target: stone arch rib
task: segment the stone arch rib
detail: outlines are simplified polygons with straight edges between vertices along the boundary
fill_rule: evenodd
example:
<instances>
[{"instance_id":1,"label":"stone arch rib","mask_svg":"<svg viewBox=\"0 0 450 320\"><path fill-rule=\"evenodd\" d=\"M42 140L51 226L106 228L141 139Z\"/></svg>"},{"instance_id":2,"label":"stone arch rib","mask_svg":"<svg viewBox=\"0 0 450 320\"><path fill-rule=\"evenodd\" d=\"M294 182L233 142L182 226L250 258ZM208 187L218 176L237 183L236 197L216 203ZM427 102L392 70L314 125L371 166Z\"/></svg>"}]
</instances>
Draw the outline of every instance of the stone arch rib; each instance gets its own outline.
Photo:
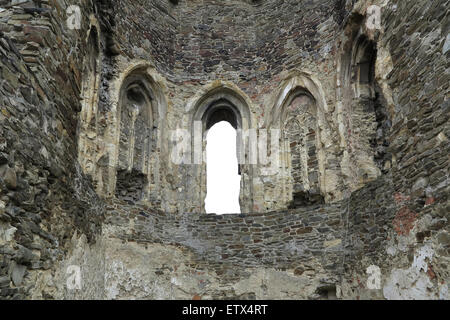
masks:
<instances>
[{"instance_id":1,"label":"stone arch rib","mask_svg":"<svg viewBox=\"0 0 450 320\"><path fill-rule=\"evenodd\" d=\"M86 51L83 65L83 69L81 89L81 108L79 116L78 137L78 159L81 167L84 173L93 179L94 184L96 184L95 176L96 172L96 162L95 155L97 147L98 124L98 110L99 88L101 73L101 63L100 36L98 22L91 16L91 23L86 36Z\"/></svg>"}]
</instances>

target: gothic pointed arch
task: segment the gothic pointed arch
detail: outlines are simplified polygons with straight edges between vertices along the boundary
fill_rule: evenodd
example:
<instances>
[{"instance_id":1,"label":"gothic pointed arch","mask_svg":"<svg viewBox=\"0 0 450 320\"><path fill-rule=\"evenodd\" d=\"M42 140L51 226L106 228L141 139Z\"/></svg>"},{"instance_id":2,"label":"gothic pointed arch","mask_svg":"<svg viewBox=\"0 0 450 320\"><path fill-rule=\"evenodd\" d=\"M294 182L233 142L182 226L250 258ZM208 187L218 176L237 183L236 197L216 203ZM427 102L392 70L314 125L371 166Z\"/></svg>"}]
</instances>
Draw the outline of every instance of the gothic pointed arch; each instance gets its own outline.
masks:
<instances>
[{"instance_id":1,"label":"gothic pointed arch","mask_svg":"<svg viewBox=\"0 0 450 320\"><path fill-rule=\"evenodd\" d=\"M269 128L279 128L281 132L280 137L281 141L282 153L286 155L281 169L288 178L283 183L288 184L285 188L288 202L291 207L295 207L324 202L325 193L322 181L323 177L323 156L320 151L323 147L320 141L321 128L320 121L324 122L323 111L327 107L323 97L321 88L312 78L305 75L301 75L287 80L281 90L274 108L271 110L267 124Z\"/></svg>"},{"instance_id":2,"label":"gothic pointed arch","mask_svg":"<svg viewBox=\"0 0 450 320\"><path fill-rule=\"evenodd\" d=\"M157 92L158 88L154 80L146 71L147 67L143 66L131 70L124 78L121 84L117 109L117 150L115 190L115 196L120 199L135 203L143 200L147 198L149 191L150 179L152 171L152 158L156 149L158 136L158 124L159 114Z\"/></svg>"},{"instance_id":3,"label":"gothic pointed arch","mask_svg":"<svg viewBox=\"0 0 450 320\"><path fill-rule=\"evenodd\" d=\"M198 204L195 206L204 212L204 203L206 196L206 163L204 163L204 151L206 147L206 137L209 129L215 124L221 121L228 121L237 131L237 154L239 166L239 173L241 176L241 183L240 200L241 212L251 212L253 209L253 188L252 184L253 170L253 166L250 164L251 158L249 147L249 138L248 134L249 130L252 126L251 116L248 101L244 94L235 88L223 84L218 86L217 85L203 93L192 106L191 111L190 123L191 129L191 156L196 178L199 198L194 201Z\"/></svg>"}]
</instances>

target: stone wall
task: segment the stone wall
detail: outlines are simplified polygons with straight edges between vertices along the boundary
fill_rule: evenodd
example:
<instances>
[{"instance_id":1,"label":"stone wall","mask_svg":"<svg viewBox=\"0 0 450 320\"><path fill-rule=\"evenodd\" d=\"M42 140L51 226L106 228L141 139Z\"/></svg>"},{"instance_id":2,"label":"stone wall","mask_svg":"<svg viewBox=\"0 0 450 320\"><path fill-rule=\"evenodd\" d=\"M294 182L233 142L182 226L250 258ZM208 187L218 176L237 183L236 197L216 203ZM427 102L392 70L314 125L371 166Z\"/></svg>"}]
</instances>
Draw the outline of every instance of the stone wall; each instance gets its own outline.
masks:
<instances>
[{"instance_id":1,"label":"stone wall","mask_svg":"<svg viewBox=\"0 0 450 320\"><path fill-rule=\"evenodd\" d=\"M126 298L133 294L140 298L154 299L162 297L156 293L164 290L163 298L176 298L191 299L197 296L211 299L252 297L258 299L285 298L305 298L318 297L323 293L321 289L336 286L342 265L341 234L342 230L341 209L339 204L335 205L310 207L286 212L276 212L264 214L234 215L223 216L199 214L168 215L138 206L131 208L123 202L115 201L108 205L108 217L104 229L105 243L108 243L107 250L115 253L106 257L108 265L106 287L107 294L113 294L112 298ZM276 274L285 279L283 283L293 281L287 288L280 289ZM156 287L146 289L150 279L156 279ZM128 251L139 258L128 259ZM173 255L183 255L180 262ZM162 259L155 259L154 255L163 255ZM182 284L190 276L187 287ZM120 266L121 272L114 272ZM116 251L124 252L125 257ZM282 295L279 291L286 291Z\"/></svg>"},{"instance_id":2,"label":"stone wall","mask_svg":"<svg viewBox=\"0 0 450 320\"><path fill-rule=\"evenodd\" d=\"M0 299L20 299L33 297L42 298L53 298L56 291L56 284L49 282L42 286L34 284L59 269L58 264L67 256L73 235L83 235L85 243L93 243L100 233L104 206L92 188L91 182L84 177L77 162L77 136L78 114L81 106L79 100L82 72L82 59L85 47L80 40L86 29L79 31L68 31L61 23L65 18L66 1L41 1L39 5L29 2L21 6L9 6L16 1L2 1L0 13L0 169ZM83 10L87 15L93 9L84 2Z\"/></svg>"},{"instance_id":3,"label":"stone wall","mask_svg":"<svg viewBox=\"0 0 450 320\"><path fill-rule=\"evenodd\" d=\"M168 1L156 0L140 4L117 1L118 8L110 31L115 50L103 59L105 80L100 89L99 113L97 122L101 125L93 135L97 141L97 152L87 156L94 168L83 166L85 172L95 171L94 180L99 194L109 197L115 195L118 150L115 146L119 122L120 99L117 95L125 79L139 67L155 82L155 94L162 97L158 103L152 103L153 108L164 110L164 118L160 120L154 143L157 154L148 173L148 197L143 201L168 212L188 212L203 211L205 184L195 166L180 166L173 163L171 156L175 151L170 134L175 129L192 130L190 120L195 110L194 106L213 90L230 89L246 103L250 113L251 129L257 130L264 129L272 120L268 115L286 88L288 82L300 74L312 75L316 86L320 87L315 97L323 105L331 105L335 95L333 83L335 71L333 67L334 41L338 17L334 16L333 4L326 1L307 3L299 9L296 2L270 1L258 4L241 1L220 2L214 1L183 1L175 5ZM242 210L248 212L260 212L287 208L292 197L289 179L275 176L262 177L259 166L254 166L253 172L243 175ZM323 146L321 160L322 195L330 202L342 198L342 191L339 187L340 175L337 159L339 151L332 146L338 142L336 126L330 114L324 111L318 118L318 124L322 133L317 136Z\"/></svg>"},{"instance_id":4,"label":"stone wall","mask_svg":"<svg viewBox=\"0 0 450 320\"><path fill-rule=\"evenodd\" d=\"M389 139L393 158L392 179L388 176L353 194L349 209L348 245L353 249L352 255L347 257L349 277L348 291L357 297L368 298L373 294L364 284L367 278L367 267L374 265L381 268L383 290L374 294L389 299L448 299L448 287L449 271L448 267L449 245L448 241L449 185L449 155L448 49L448 28L442 8L448 6L448 1L435 2L417 1L413 3L401 1L391 1L383 8L382 21L382 32L377 46L389 51L392 61L390 69L385 63L387 59L379 56L380 67L387 67L388 73L379 80L387 82L393 93L392 128Z\"/></svg>"},{"instance_id":5,"label":"stone wall","mask_svg":"<svg viewBox=\"0 0 450 320\"><path fill-rule=\"evenodd\" d=\"M0 1L0 298L201 299L225 298L248 299L448 299L449 266L448 201L449 188L448 27L448 0L430 1L280 1L179 1L177 5L165 0L139 1L48 1L30 1L20 5L15 1ZM193 122L219 101L238 113L242 128L253 129L261 136L264 129L284 129L283 116L300 91L314 102L315 147L309 156L320 201L292 201L297 164L288 135L281 141L280 164L275 173L260 165L242 167L241 215L214 216L202 214L205 189L202 165L175 164L171 159L176 143L170 138L175 128L193 132ZM151 119L122 135L126 118L123 93L135 77L146 82ZM365 61L357 59L359 38L374 46L373 75L365 81L355 81ZM69 4L79 5L82 13L81 29L71 31L65 24ZM381 30L367 28L367 8L373 3L382 7ZM69 266L81 266L82 290L69 290L66 284ZM151 150L119 141L143 141L151 137ZM136 150L136 161L126 150Z\"/></svg>"}]
</instances>

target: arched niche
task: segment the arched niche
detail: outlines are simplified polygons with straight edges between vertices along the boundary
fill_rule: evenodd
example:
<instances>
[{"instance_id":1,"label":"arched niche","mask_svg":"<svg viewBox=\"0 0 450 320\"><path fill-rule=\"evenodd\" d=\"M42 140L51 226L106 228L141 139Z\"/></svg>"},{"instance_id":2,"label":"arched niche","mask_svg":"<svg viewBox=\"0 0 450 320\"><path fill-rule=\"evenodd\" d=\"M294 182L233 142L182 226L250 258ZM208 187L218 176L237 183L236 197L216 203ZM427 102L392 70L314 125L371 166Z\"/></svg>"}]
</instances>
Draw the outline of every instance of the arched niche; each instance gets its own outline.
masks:
<instances>
[{"instance_id":1,"label":"arched niche","mask_svg":"<svg viewBox=\"0 0 450 320\"><path fill-rule=\"evenodd\" d=\"M219 86L207 92L195 103L190 121L191 131L191 157L194 167L194 174L197 178L198 184L198 198L193 200L199 204L194 206L205 212L205 201L207 189L207 170L204 158L206 147L206 139L208 131L213 125L221 121L228 121L237 131L237 154L239 166L239 173L241 176L241 188L239 201L242 213L247 213L253 211L253 188L252 183L253 171L253 167L249 162L250 157L249 140L249 130L251 127L251 117L248 103L244 97L234 89L224 86Z\"/></svg>"},{"instance_id":2,"label":"arched niche","mask_svg":"<svg viewBox=\"0 0 450 320\"><path fill-rule=\"evenodd\" d=\"M326 199L333 200L335 189L329 184L327 189L324 182L326 175L336 175L337 169L329 166L326 172L326 154L331 160L335 156L326 151L333 148L330 126L325 116L328 108L321 85L314 77L306 73L300 73L283 81L280 87L280 91L276 98L274 106L267 112L265 125L268 130L280 129L280 170L278 182L282 193L281 200L287 206L296 207L319 203L323 203Z\"/></svg>"},{"instance_id":3,"label":"arched niche","mask_svg":"<svg viewBox=\"0 0 450 320\"><path fill-rule=\"evenodd\" d=\"M324 198L321 192L319 163L318 159L319 141L319 128L317 116L317 108L315 99L308 91L301 87L297 87L290 92L285 101L285 104L281 113L281 135L282 143L286 148L288 156L288 166L290 174L290 180L292 184L292 198L291 207L297 207L317 203L322 203Z\"/></svg>"},{"instance_id":4,"label":"arched niche","mask_svg":"<svg viewBox=\"0 0 450 320\"><path fill-rule=\"evenodd\" d=\"M83 65L81 95L81 102L82 108L80 114L79 128L78 151L79 162L85 174L93 178L95 175L95 160L97 149L97 141L98 129L97 131L99 89L101 68L100 61L100 40L98 23L91 16L91 26L87 33L86 42L86 51Z\"/></svg>"},{"instance_id":5,"label":"arched niche","mask_svg":"<svg viewBox=\"0 0 450 320\"><path fill-rule=\"evenodd\" d=\"M152 153L155 149L157 130L158 108L154 105L155 97L153 85L153 80L146 72L146 68L138 68L129 73L122 83L119 95L119 101L117 110L118 138L118 146L116 172L116 179L115 194L117 198L131 202L138 202L144 199L148 190L151 160Z\"/></svg>"},{"instance_id":6,"label":"arched niche","mask_svg":"<svg viewBox=\"0 0 450 320\"><path fill-rule=\"evenodd\" d=\"M375 66L377 54L376 44L365 36L361 35L355 40L352 57L352 71L351 71L355 97L363 99L374 99L376 94L375 89Z\"/></svg>"},{"instance_id":7,"label":"arched niche","mask_svg":"<svg viewBox=\"0 0 450 320\"><path fill-rule=\"evenodd\" d=\"M388 138L391 127L390 115L387 109L387 102L376 76L377 53L377 42L364 33L364 17L358 15L351 18L346 28L349 36L343 44L340 66L341 71L340 78L340 94L338 98L341 102L342 107L341 116L341 135L344 140L342 144L346 146L350 161L348 167L353 168L345 174L351 179L350 184L355 188L359 188L378 177L389 170L391 166L391 155L389 151L389 145Z\"/></svg>"}]
</instances>

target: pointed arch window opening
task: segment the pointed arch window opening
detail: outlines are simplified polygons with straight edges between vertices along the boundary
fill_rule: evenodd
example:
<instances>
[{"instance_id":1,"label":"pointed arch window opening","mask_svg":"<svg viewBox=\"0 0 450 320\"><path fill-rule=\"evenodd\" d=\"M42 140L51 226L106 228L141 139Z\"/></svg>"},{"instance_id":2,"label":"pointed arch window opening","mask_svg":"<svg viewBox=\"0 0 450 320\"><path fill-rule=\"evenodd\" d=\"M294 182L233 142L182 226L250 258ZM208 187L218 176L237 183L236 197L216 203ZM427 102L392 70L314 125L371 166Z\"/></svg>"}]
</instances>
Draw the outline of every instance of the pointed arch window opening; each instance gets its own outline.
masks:
<instances>
[{"instance_id":1,"label":"pointed arch window opening","mask_svg":"<svg viewBox=\"0 0 450 320\"><path fill-rule=\"evenodd\" d=\"M238 160L237 145L237 131L231 123L225 120L214 123L207 131L206 134L206 146L207 188L205 203L205 209L208 214L232 214L241 213L239 201L241 178Z\"/></svg>"},{"instance_id":2,"label":"pointed arch window opening","mask_svg":"<svg viewBox=\"0 0 450 320\"><path fill-rule=\"evenodd\" d=\"M249 164L250 155L248 145L249 139L245 134L251 127L251 120L249 108L247 102L240 94L229 88L225 87L221 87L212 90L199 100L191 119L192 123L192 158L195 165L193 170L195 176L198 177L199 184L194 186L197 191L194 200L192 208L194 212L199 210L205 213L217 213L206 209L205 204L208 189L207 184L208 174L207 161L199 161L199 152L195 152L197 144L202 146L202 153L206 154L207 143L206 143L208 131L216 124L225 121L234 129L233 136L236 134L235 141L237 145L233 149L233 163L237 162L237 166L232 173L235 177L240 178L239 204L240 210L231 210L235 212L225 212L229 214L249 213L254 212L253 170L253 166ZM201 133L201 144L196 133L198 127L197 123L201 123L200 127ZM208 160L203 156L203 160Z\"/></svg>"}]
</instances>

